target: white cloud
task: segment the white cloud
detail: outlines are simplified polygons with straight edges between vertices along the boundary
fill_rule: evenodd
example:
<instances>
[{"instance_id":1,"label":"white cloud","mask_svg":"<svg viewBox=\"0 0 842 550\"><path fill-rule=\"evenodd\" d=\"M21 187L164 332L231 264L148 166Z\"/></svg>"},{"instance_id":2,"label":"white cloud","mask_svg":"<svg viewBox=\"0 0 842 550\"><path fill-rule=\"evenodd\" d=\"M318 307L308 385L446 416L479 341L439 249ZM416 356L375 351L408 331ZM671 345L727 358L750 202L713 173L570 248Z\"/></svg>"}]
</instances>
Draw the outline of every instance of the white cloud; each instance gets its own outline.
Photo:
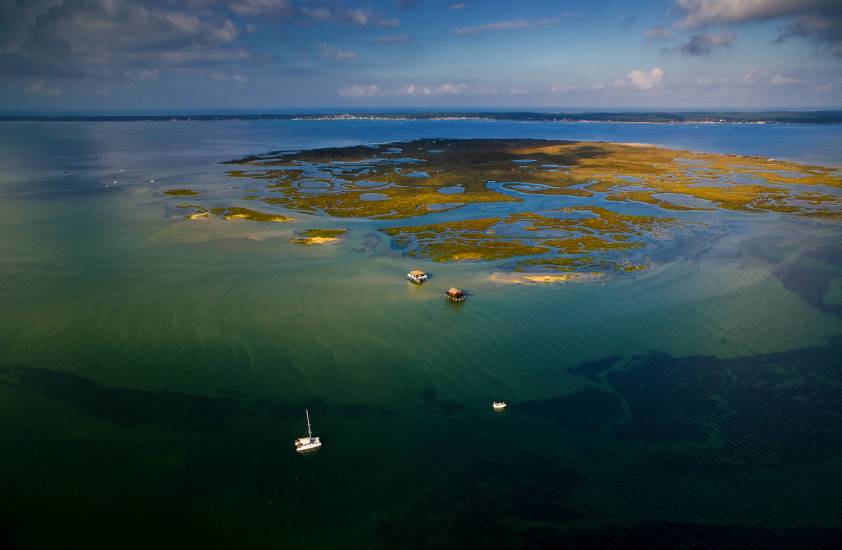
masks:
<instances>
[{"instance_id":1,"label":"white cloud","mask_svg":"<svg viewBox=\"0 0 842 550\"><path fill-rule=\"evenodd\" d=\"M229 20L225 20L219 28L214 29L212 35L218 40L222 42L230 42L235 40L238 35L238 31L235 25Z\"/></svg>"},{"instance_id":2,"label":"white cloud","mask_svg":"<svg viewBox=\"0 0 842 550\"><path fill-rule=\"evenodd\" d=\"M724 30L717 34L704 33L694 34L690 37L686 43L676 46L669 51L678 52L687 55L698 56L709 55L719 48L729 47L735 43L736 37L732 31Z\"/></svg>"},{"instance_id":3,"label":"white cloud","mask_svg":"<svg viewBox=\"0 0 842 550\"><path fill-rule=\"evenodd\" d=\"M338 93L343 97L369 97L382 95L381 91L378 85L374 84L370 84L366 85L355 85L340 89Z\"/></svg>"},{"instance_id":4,"label":"white cloud","mask_svg":"<svg viewBox=\"0 0 842 550\"><path fill-rule=\"evenodd\" d=\"M769 80L770 84L778 86L783 85L803 84L803 81L799 79L791 77L788 77L780 73L776 73Z\"/></svg>"},{"instance_id":5,"label":"white cloud","mask_svg":"<svg viewBox=\"0 0 842 550\"><path fill-rule=\"evenodd\" d=\"M400 26L400 21L396 18L384 18L377 14L369 10L363 9L348 9L339 12L338 19L346 21L360 27L373 26L391 28Z\"/></svg>"},{"instance_id":6,"label":"white cloud","mask_svg":"<svg viewBox=\"0 0 842 550\"><path fill-rule=\"evenodd\" d=\"M467 85L463 83L456 84L446 83L441 85L437 88L435 93L444 94L458 94L464 92L467 87Z\"/></svg>"},{"instance_id":7,"label":"white cloud","mask_svg":"<svg viewBox=\"0 0 842 550\"><path fill-rule=\"evenodd\" d=\"M230 74L222 72L213 72L208 75L211 79L221 81L229 81L237 83L245 83L248 79L242 75L236 74Z\"/></svg>"},{"instance_id":8,"label":"white cloud","mask_svg":"<svg viewBox=\"0 0 842 550\"><path fill-rule=\"evenodd\" d=\"M660 85L664 76L664 71L658 67L656 67L648 71L645 71L640 69L636 69L630 72L623 78L615 81L615 87L622 88L631 88L637 90L652 90Z\"/></svg>"},{"instance_id":9,"label":"white cloud","mask_svg":"<svg viewBox=\"0 0 842 550\"><path fill-rule=\"evenodd\" d=\"M647 40L663 40L668 39L672 36L669 30L662 26L654 26L645 31L644 36Z\"/></svg>"},{"instance_id":10,"label":"white cloud","mask_svg":"<svg viewBox=\"0 0 842 550\"><path fill-rule=\"evenodd\" d=\"M842 5L839 0L675 0L676 7L685 14L679 25L688 28L694 28L722 24L735 24L774 20L788 21L781 29L777 41L781 42L791 37L799 37L811 40L825 48L833 55L842 56Z\"/></svg>"},{"instance_id":11,"label":"white cloud","mask_svg":"<svg viewBox=\"0 0 842 550\"><path fill-rule=\"evenodd\" d=\"M285 12L289 10L290 6L288 0L239 0L229 5L229 9L241 16L256 16L274 13Z\"/></svg>"},{"instance_id":12,"label":"white cloud","mask_svg":"<svg viewBox=\"0 0 842 550\"><path fill-rule=\"evenodd\" d=\"M344 8L340 2L327 3L329 2L317 3L296 2L289 0L238 0L227 7L241 17L269 17L282 18L321 22L345 22L360 27L372 26L389 27L399 26L399 19L385 19L377 12L363 8ZM215 0L206 0L212 2Z\"/></svg>"},{"instance_id":13,"label":"white cloud","mask_svg":"<svg viewBox=\"0 0 842 550\"><path fill-rule=\"evenodd\" d=\"M405 34L397 34L393 35L384 35L377 38L376 42L381 45L398 45L405 44L410 41L409 35Z\"/></svg>"},{"instance_id":14,"label":"white cloud","mask_svg":"<svg viewBox=\"0 0 842 550\"><path fill-rule=\"evenodd\" d=\"M693 78L692 82L699 87L711 87L735 89L739 88L744 89L761 88L766 89L770 86L805 85L810 84L807 80L786 75L779 72L773 74L767 71L755 69L750 69L738 75L717 74L711 75L700 75Z\"/></svg>"},{"instance_id":15,"label":"white cloud","mask_svg":"<svg viewBox=\"0 0 842 550\"><path fill-rule=\"evenodd\" d=\"M451 95L464 93L468 87L466 83L444 83L436 86L409 84L401 89L397 95Z\"/></svg>"},{"instance_id":16,"label":"white cloud","mask_svg":"<svg viewBox=\"0 0 842 550\"><path fill-rule=\"evenodd\" d=\"M329 9L322 7L314 7L304 6L300 9L305 16L315 20L324 21L331 19L332 13Z\"/></svg>"},{"instance_id":17,"label":"white cloud","mask_svg":"<svg viewBox=\"0 0 842 550\"><path fill-rule=\"evenodd\" d=\"M360 9L347 10L346 15L349 21L359 26L364 26L368 24L370 18L370 14L368 11Z\"/></svg>"},{"instance_id":18,"label":"white cloud","mask_svg":"<svg viewBox=\"0 0 842 550\"><path fill-rule=\"evenodd\" d=\"M156 68L148 68L135 71L127 71L126 74L129 78L140 80L153 80L158 79L159 75L159 70Z\"/></svg>"},{"instance_id":19,"label":"white cloud","mask_svg":"<svg viewBox=\"0 0 842 550\"><path fill-rule=\"evenodd\" d=\"M65 1L31 0L26 2L0 3L0 46L4 55L0 61L0 71L5 70L4 63L14 71L24 59L30 73L112 79L153 64L217 61L221 57L238 57L238 26L218 11L197 11L193 13L176 9L176 3L145 3L120 0L90 0L71 2Z\"/></svg>"},{"instance_id":20,"label":"white cloud","mask_svg":"<svg viewBox=\"0 0 842 550\"><path fill-rule=\"evenodd\" d=\"M760 78L764 78L764 73L755 69L749 69L742 74L740 78L740 82L744 84L753 84Z\"/></svg>"},{"instance_id":21,"label":"white cloud","mask_svg":"<svg viewBox=\"0 0 842 550\"><path fill-rule=\"evenodd\" d=\"M708 87L727 85L732 81L728 77L720 76L698 76L693 79L694 84L701 87Z\"/></svg>"},{"instance_id":22,"label":"white cloud","mask_svg":"<svg viewBox=\"0 0 842 550\"><path fill-rule=\"evenodd\" d=\"M838 8L838 0L676 0L676 6L687 14L682 21L682 25L691 27L724 22L743 22L757 20L765 20L795 15L810 11L827 9Z\"/></svg>"},{"instance_id":23,"label":"white cloud","mask_svg":"<svg viewBox=\"0 0 842 550\"><path fill-rule=\"evenodd\" d=\"M535 29L554 25L560 22L560 17L530 19L520 18L477 25L458 27L454 32L461 35L475 34L492 31L518 30Z\"/></svg>"},{"instance_id":24,"label":"white cloud","mask_svg":"<svg viewBox=\"0 0 842 550\"><path fill-rule=\"evenodd\" d=\"M321 51L321 55L326 58L338 61L351 61L357 59L357 53L351 50L341 49L330 46L323 42L319 47Z\"/></svg>"},{"instance_id":25,"label":"white cloud","mask_svg":"<svg viewBox=\"0 0 842 550\"><path fill-rule=\"evenodd\" d=\"M406 96L426 96L457 95L469 92L469 86L465 83L443 83L435 85L425 85L412 83L406 85L398 86L385 89L376 84L356 85L340 89L338 94L343 97Z\"/></svg>"},{"instance_id":26,"label":"white cloud","mask_svg":"<svg viewBox=\"0 0 842 550\"><path fill-rule=\"evenodd\" d=\"M373 23L377 26L387 28L395 28L400 26L400 20L396 18L390 18L388 19L378 19Z\"/></svg>"},{"instance_id":27,"label":"white cloud","mask_svg":"<svg viewBox=\"0 0 842 550\"><path fill-rule=\"evenodd\" d=\"M26 88L26 92L33 95L56 96L62 95L62 89L48 85L42 80L37 81L33 82Z\"/></svg>"},{"instance_id":28,"label":"white cloud","mask_svg":"<svg viewBox=\"0 0 842 550\"><path fill-rule=\"evenodd\" d=\"M463 2L456 2L458 3L453 3L450 5L450 9L455 10L460 10L465 8L467 3Z\"/></svg>"}]
</instances>

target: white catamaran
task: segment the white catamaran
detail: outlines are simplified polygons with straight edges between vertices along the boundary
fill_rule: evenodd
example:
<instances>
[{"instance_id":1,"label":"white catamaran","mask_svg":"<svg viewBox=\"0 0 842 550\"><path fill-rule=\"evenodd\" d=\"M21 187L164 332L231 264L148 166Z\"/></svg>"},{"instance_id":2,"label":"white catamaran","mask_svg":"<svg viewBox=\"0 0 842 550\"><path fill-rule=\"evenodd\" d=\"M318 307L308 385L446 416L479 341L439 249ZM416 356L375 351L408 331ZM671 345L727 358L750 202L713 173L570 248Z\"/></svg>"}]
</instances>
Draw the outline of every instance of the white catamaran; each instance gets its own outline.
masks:
<instances>
[{"instance_id":1,"label":"white catamaran","mask_svg":"<svg viewBox=\"0 0 842 550\"><path fill-rule=\"evenodd\" d=\"M305 408L305 413L307 425L308 436L306 437L297 438L294 444L297 452L301 452L315 449L321 447L321 442L319 437L313 437L309 417L309 412Z\"/></svg>"}]
</instances>

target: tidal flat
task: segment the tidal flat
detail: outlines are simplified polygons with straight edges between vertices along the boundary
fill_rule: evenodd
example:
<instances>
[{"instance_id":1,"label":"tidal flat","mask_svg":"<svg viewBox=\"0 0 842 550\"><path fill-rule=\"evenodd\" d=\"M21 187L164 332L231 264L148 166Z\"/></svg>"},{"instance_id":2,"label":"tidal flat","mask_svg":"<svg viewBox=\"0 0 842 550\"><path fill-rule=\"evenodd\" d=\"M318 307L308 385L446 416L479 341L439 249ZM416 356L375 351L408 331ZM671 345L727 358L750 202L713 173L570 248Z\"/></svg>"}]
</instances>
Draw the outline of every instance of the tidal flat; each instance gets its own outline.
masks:
<instances>
[{"instance_id":1,"label":"tidal flat","mask_svg":"<svg viewBox=\"0 0 842 550\"><path fill-rule=\"evenodd\" d=\"M289 240L290 243L302 245L317 245L337 242L348 231L345 229L308 229L297 233L296 237Z\"/></svg>"},{"instance_id":2,"label":"tidal flat","mask_svg":"<svg viewBox=\"0 0 842 550\"><path fill-rule=\"evenodd\" d=\"M669 214L725 210L757 214L778 213L842 221L842 174L836 169L754 156L702 153L644 144L521 139L421 140L373 145L267 153L229 161L228 177L250 179L250 185L263 184L266 196L249 198L294 211L337 218L361 218L371 220L408 220L449 212L448 221L428 224L394 225L381 229L407 256L445 262L512 260L506 268L516 271L635 273L653 265L646 254L655 241L670 239L677 231L698 230L704 222L687 222ZM517 208L530 196L579 199L587 204L540 210ZM472 206L510 203L516 212L503 217L477 218ZM631 204L655 207L656 215L630 215L616 209ZM548 275L521 280L556 282L569 280ZM326 241L298 237L289 241L300 245Z\"/></svg>"}]
</instances>

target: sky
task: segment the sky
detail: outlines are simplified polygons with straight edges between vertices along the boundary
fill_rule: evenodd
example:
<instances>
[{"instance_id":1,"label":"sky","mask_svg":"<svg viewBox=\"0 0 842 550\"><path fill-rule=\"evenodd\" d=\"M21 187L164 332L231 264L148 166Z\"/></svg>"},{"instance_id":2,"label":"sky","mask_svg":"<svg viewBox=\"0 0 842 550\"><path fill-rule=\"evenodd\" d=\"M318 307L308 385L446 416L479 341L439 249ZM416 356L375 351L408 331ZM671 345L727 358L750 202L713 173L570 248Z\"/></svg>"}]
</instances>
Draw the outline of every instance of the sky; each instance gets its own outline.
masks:
<instances>
[{"instance_id":1,"label":"sky","mask_svg":"<svg viewBox=\"0 0 842 550\"><path fill-rule=\"evenodd\" d=\"M842 107L842 0L519 0L149 0L0 0L0 111L8 113L115 112L282 112L331 110L472 108L534 110L632 109L641 110L803 108Z\"/></svg>"}]
</instances>

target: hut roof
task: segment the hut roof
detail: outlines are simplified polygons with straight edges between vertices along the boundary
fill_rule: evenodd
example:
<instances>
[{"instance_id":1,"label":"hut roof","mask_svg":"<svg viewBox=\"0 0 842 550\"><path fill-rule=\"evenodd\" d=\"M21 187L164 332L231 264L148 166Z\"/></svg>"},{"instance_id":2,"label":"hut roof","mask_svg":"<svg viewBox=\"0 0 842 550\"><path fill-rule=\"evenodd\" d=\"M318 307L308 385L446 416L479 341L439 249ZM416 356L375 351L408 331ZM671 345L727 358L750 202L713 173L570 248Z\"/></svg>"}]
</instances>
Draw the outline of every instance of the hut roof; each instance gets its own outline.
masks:
<instances>
[{"instance_id":1,"label":"hut roof","mask_svg":"<svg viewBox=\"0 0 842 550\"><path fill-rule=\"evenodd\" d=\"M455 288L456 287L452 287L446 291L446 293L452 296L457 296L462 294L464 293L460 290Z\"/></svg>"},{"instance_id":2,"label":"hut roof","mask_svg":"<svg viewBox=\"0 0 842 550\"><path fill-rule=\"evenodd\" d=\"M425 275L426 274L424 271L415 269L417 270L414 270L410 271L410 275L417 276Z\"/></svg>"}]
</instances>

